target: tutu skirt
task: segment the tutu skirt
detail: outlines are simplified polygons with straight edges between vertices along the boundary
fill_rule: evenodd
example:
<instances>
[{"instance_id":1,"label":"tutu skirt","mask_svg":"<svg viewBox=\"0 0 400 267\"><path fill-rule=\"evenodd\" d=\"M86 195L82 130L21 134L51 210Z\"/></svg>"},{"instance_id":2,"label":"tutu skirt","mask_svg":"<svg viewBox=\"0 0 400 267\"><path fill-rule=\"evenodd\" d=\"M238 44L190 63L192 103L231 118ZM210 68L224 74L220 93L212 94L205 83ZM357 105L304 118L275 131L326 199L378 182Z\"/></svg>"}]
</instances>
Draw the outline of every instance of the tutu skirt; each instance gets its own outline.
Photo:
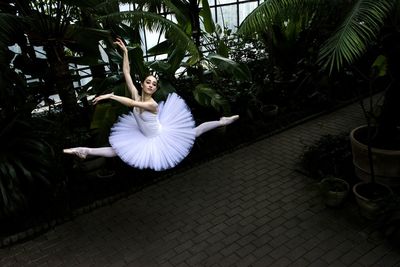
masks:
<instances>
[{"instance_id":1,"label":"tutu skirt","mask_svg":"<svg viewBox=\"0 0 400 267\"><path fill-rule=\"evenodd\" d=\"M174 93L168 96L166 101L159 103L157 115L147 111L141 113L135 110L126 115L122 115L117 122L113 125L109 139L111 145L119 157L126 163L131 166L142 169L148 168L159 171L174 167L186 157L192 148L195 138L195 123L188 107L182 98Z\"/></svg>"}]
</instances>

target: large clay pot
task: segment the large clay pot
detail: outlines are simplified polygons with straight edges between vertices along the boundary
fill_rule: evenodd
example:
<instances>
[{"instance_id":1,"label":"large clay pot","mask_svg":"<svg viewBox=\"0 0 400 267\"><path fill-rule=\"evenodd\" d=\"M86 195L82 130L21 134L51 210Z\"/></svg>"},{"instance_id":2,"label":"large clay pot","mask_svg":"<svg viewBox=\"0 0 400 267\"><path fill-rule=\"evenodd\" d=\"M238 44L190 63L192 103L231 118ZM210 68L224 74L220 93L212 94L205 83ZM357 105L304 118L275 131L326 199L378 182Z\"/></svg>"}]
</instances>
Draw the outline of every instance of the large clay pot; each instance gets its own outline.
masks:
<instances>
[{"instance_id":1,"label":"large clay pot","mask_svg":"<svg viewBox=\"0 0 400 267\"><path fill-rule=\"evenodd\" d=\"M375 177L375 181L385 184L389 186L394 187L400 186L400 150L396 150L380 149L372 147L372 152L373 162ZM371 181L370 167L368 157L368 150L367 145L362 143L354 137L357 136L357 132L367 127L366 125L355 128L351 131L350 136L353 158L353 162L355 169L356 174L361 180L366 181Z\"/></svg>"},{"instance_id":2,"label":"large clay pot","mask_svg":"<svg viewBox=\"0 0 400 267\"><path fill-rule=\"evenodd\" d=\"M363 182L359 182L353 186L353 192L356 198L356 200L359 206L361 215L366 218L372 220L376 219L380 216L385 213L392 196L392 190L387 185L378 183Z\"/></svg>"}]
</instances>

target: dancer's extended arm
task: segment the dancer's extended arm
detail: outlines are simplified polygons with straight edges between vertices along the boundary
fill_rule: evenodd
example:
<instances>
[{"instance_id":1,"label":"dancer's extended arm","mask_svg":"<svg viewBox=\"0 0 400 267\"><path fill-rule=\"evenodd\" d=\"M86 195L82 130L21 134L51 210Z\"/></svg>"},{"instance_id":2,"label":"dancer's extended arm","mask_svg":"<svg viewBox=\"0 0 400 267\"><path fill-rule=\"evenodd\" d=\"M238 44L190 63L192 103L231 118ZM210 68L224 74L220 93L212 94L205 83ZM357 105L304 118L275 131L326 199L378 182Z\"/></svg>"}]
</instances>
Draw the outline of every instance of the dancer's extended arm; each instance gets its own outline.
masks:
<instances>
[{"instance_id":1,"label":"dancer's extended arm","mask_svg":"<svg viewBox=\"0 0 400 267\"><path fill-rule=\"evenodd\" d=\"M121 39L117 38L115 43L113 44L117 44L121 49L123 54L123 72L126 83L129 90L132 96L132 99L138 101L140 100L139 96L138 91L133 82L132 78L130 74L130 65L129 60L128 51L125 45Z\"/></svg>"},{"instance_id":2,"label":"dancer's extended arm","mask_svg":"<svg viewBox=\"0 0 400 267\"><path fill-rule=\"evenodd\" d=\"M157 112L157 103L153 101L145 101L145 102L133 100L133 99L126 97L115 95L112 93L109 94L101 95L93 99L93 104L97 104L98 102L99 101L107 99L111 99L116 101L126 106L131 107L136 107L144 109L151 112Z\"/></svg>"}]
</instances>

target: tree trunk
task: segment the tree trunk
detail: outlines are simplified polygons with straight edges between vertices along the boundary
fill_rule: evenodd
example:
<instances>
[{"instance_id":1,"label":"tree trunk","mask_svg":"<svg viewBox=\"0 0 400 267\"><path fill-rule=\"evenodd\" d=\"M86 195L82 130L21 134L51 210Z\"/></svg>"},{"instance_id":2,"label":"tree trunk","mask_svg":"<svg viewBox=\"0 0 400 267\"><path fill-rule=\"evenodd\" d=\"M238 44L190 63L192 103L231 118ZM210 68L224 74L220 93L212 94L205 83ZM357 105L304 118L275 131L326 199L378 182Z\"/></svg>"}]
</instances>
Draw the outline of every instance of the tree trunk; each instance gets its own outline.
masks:
<instances>
[{"instance_id":1,"label":"tree trunk","mask_svg":"<svg viewBox=\"0 0 400 267\"><path fill-rule=\"evenodd\" d=\"M201 45L201 37L200 16L200 9L198 5L197 0L190 0L190 9L191 11L190 16L192 28L192 38L194 41L199 51L201 51L200 47ZM196 76L199 80L201 83L203 80L203 69L200 64L198 64L194 71L194 72Z\"/></svg>"},{"instance_id":2,"label":"tree trunk","mask_svg":"<svg viewBox=\"0 0 400 267\"><path fill-rule=\"evenodd\" d=\"M388 34L384 41L384 47L385 51L388 61L388 72L392 79L392 83L386 92L383 106L381 115L379 119L378 139L391 142L397 138L400 138L397 128L400 124L400 116L399 118L400 110L400 89L399 91L400 84L400 80L398 76L400 72L400 33L396 32L392 32L391 34Z\"/></svg>"},{"instance_id":3,"label":"tree trunk","mask_svg":"<svg viewBox=\"0 0 400 267\"><path fill-rule=\"evenodd\" d=\"M56 44L49 44L46 48L47 57L50 67L50 76L54 83L55 88L58 93L62 103L63 112L68 115L74 116L78 114L78 108L77 99L73 85L71 74L69 69L68 64L65 59L64 48L62 44Z\"/></svg>"}]
</instances>

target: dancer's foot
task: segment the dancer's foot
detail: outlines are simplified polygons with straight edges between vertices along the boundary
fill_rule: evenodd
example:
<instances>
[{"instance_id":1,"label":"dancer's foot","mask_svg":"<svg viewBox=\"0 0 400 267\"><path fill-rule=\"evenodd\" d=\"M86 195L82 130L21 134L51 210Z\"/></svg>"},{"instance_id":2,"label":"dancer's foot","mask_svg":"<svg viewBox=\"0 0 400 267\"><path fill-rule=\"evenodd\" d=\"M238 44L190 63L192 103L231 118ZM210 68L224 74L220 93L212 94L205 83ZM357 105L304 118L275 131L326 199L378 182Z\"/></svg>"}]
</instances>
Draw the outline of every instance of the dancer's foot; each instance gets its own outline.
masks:
<instances>
[{"instance_id":1,"label":"dancer's foot","mask_svg":"<svg viewBox=\"0 0 400 267\"><path fill-rule=\"evenodd\" d=\"M238 119L239 119L239 115L232 115L234 116L226 117L221 117L219 121L222 126L228 125L232 123Z\"/></svg>"},{"instance_id":2,"label":"dancer's foot","mask_svg":"<svg viewBox=\"0 0 400 267\"><path fill-rule=\"evenodd\" d=\"M73 148L65 149L63 151L64 153L69 154L75 155L82 159L85 159L87 156L89 152L89 148L79 147L75 147L77 148Z\"/></svg>"}]
</instances>

